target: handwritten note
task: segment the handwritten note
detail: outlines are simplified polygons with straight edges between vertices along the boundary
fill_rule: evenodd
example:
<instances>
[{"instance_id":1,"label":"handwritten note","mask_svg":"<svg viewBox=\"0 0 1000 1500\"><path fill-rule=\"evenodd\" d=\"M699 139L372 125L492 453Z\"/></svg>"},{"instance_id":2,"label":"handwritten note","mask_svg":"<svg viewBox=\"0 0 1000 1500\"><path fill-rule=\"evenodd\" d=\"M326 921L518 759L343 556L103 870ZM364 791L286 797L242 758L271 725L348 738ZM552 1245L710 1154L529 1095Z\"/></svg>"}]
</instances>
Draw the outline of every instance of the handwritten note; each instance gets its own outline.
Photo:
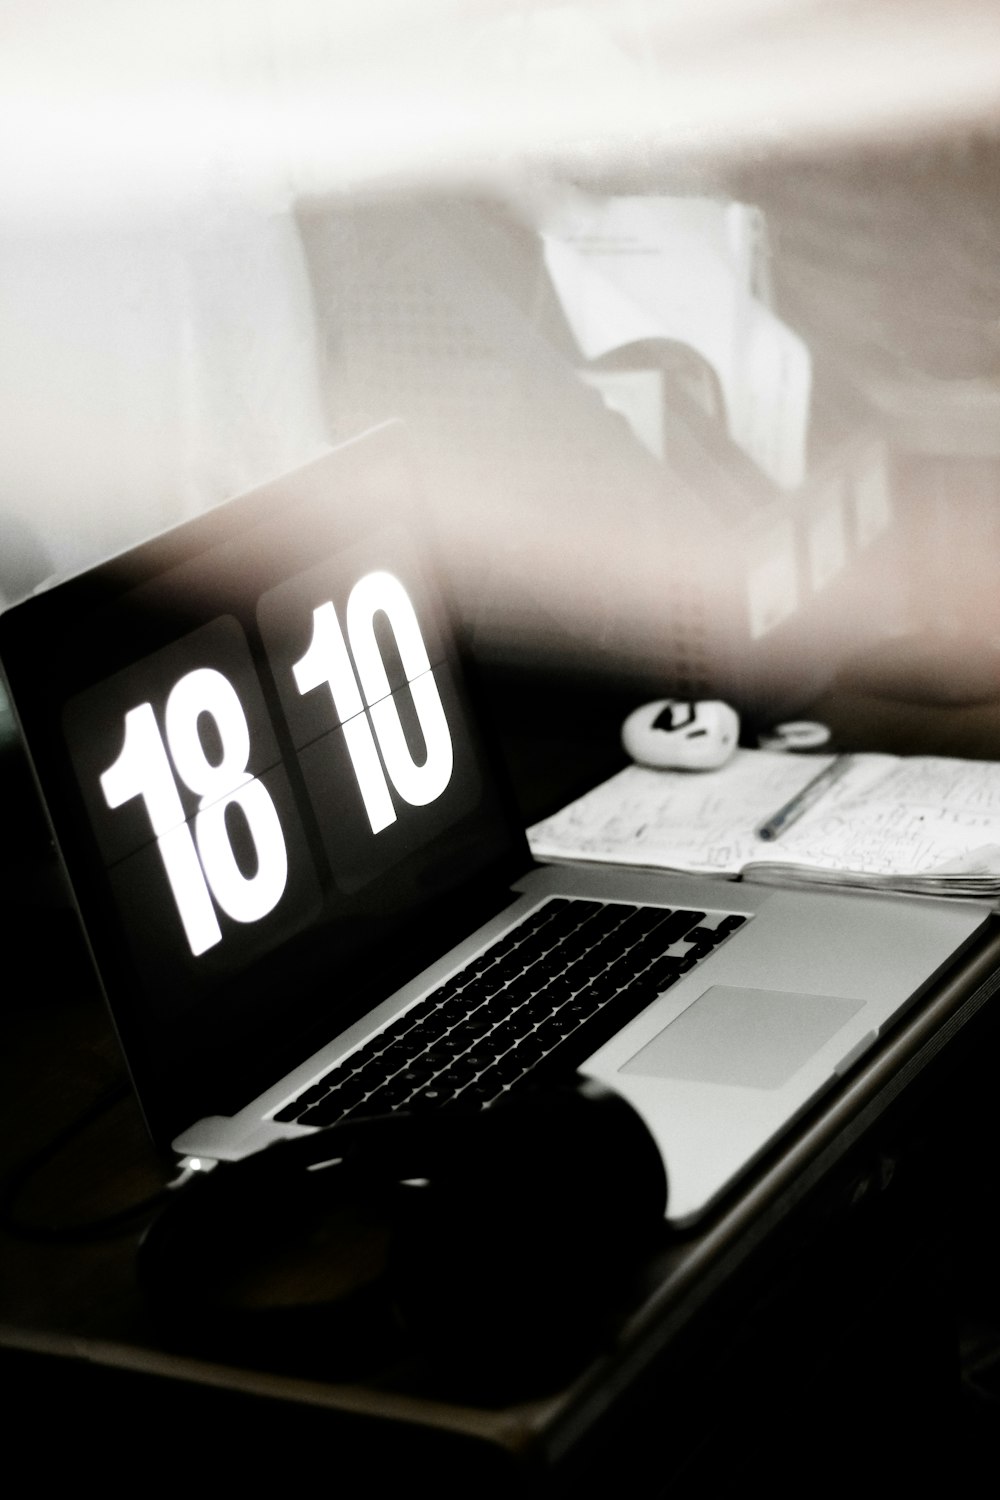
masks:
<instances>
[{"instance_id":1,"label":"handwritten note","mask_svg":"<svg viewBox=\"0 0 1000 1500\"><path fill-rule=\"evenodd\" d=\"M632 765L527 832L534 857L544 861L578 859L737 876L767 866L812 875L850 876L852 882L950 891L1000 889L1000 764L943 757L902 758L878 754L854 755L849 771L822 800L772 844L763 844L753 832L757 824L794 794L831 759L826 756L797 757L780 751L740 750L726 766L714 772L655 771Z\"/></svg>"}]
</instances>

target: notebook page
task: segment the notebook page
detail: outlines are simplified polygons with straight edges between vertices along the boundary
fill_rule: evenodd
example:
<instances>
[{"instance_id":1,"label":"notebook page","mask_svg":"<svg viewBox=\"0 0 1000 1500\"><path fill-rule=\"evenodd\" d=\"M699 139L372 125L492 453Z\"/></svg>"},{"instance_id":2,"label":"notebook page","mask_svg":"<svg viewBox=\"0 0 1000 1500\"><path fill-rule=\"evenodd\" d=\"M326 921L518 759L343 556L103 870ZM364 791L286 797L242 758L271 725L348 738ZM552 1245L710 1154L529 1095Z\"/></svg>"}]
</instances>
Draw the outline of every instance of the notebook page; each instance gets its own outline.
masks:
<instances>
[{"instance_id":1,"label":"notebook page","mask_svg":"<svg viewBox=\"0 0 1000 1500\"><path fill-rule=\"evenodd\" d=\"M828 755L801 757L778 751L740 749L723 768L706 772L660 771L631 765L555 814L527 830L533 857L543 861L588 860L738 877L747 863L762 859L811 863L822 856L813 843L798 856L782 842L766 845L756 836L755 827L794 795L834 758ZM893 756L856 755L846 775L829 792L822 807L834 807L847 798L865 797L897 764ZM842 855L840 845L828 861L833 865Z\"/></svg>"},{"instance_id":2,"label":"notebook page","mask_svg":"<svg viewBox=\"0 0 1000 1500\"><path fill-rule=\"evenodd\" d=\"M878 876L937 876L984 875L1000 875L1000 764L945 757L899 758L866 795L847 787L847 795L825 799L782 835L767 858Z\"/></svg>"}]
</instances>

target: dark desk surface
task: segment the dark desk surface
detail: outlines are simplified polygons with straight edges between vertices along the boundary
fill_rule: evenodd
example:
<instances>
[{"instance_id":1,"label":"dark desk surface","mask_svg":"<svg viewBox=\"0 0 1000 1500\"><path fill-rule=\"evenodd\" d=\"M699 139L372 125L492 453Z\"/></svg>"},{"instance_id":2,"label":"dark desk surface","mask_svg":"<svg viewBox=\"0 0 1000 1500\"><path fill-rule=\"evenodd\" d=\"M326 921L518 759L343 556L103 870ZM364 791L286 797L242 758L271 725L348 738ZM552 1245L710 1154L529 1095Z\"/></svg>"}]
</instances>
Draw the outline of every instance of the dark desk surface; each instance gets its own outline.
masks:
<instances>
[{"instance_id":1,"label":"dark desk surface","mask_svg":"<svg viewBox=\"0 0 1000 1500\"><path fill-rule=\"evenodd\" d=\"M206 1462L239 1483L323 1462L334 1480L342 1463L371 1482L429 1473L438 1492L588 1493L599 1484L640 1482L653 1465L670 1495L758 1475L781 1484L783 1462L809 1446L823 1453L825 1470L854 1475L864 1437L867 1472L901 1477L915 1453L914 1476L938 1464L955 1481L991 1413L969 1412L959 1399L958 1338L968 1299L989 1285L980 1230L991 1208L979 1181L995 1132L987 1110L997 1027L991 998L1000 981L1000 939L993 939L854 1072L702 1227L686 1236L669 1236L636 1274L615 1333L563 1387L490 1406L469 1400L460 1381L433 1388L416 1360L388 1369L366 1384L334 1383L292 1370L249 1369L168 1350L152 1326L135 1277L135 1248L151 1213L138 1215L111 1237L0 1234L0 1367L15 1377L7 1431L44 1469L78 1473L81 1458L133 1481L115 1461L117 1432L145 1447L141 1463L182 1483L190 1474L188 1432L196 1434ZM150 1147L68 909L40 859L32 881L8 881L7 942L22 959L20 982L7 985L0 1010L4 1171L9 1171L69 1127L68 1136L25 1184L15 1208L20 1221L55 1230L114 1214L161 1192L170 1171ZM558 759L541 736L528 779L544 798L544 770ZM610 738L592 740L593 766L617 753ZM52 1440L39 1447L33 1433L43 1415Z\"/></svg>"}]
</instances>

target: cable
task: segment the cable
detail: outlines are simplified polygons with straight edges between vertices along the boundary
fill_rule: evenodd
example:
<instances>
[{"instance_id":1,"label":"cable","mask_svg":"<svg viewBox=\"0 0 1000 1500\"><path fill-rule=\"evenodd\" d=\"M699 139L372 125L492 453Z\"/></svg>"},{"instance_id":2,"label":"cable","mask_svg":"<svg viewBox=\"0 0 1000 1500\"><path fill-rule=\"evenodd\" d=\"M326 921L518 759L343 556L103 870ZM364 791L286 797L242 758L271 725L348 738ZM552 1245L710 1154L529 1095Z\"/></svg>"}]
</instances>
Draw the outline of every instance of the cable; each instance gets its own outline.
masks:
<instances>
[{"instance_id":1,"label":"cable","mask_svg":"<svg viewBox=\"0 0 1000 1500\"><path fill-rule=\"evenodd\" d=\"M49 1163L71 1141L130 1093L129 1083L120 1081L105 1089L85 1112L60 1130L53 1138L10 1171L0 1185L0 1229L15 1238L37 1243L76 1243L102 1239L129 1232L139 1218L166 1200L169 1191L166 1187L151 1195L102 1218L66 1225L34 1224L18 1219L15 1212L17 1200L33 1177Z\"/></svg>"}]
</instances>

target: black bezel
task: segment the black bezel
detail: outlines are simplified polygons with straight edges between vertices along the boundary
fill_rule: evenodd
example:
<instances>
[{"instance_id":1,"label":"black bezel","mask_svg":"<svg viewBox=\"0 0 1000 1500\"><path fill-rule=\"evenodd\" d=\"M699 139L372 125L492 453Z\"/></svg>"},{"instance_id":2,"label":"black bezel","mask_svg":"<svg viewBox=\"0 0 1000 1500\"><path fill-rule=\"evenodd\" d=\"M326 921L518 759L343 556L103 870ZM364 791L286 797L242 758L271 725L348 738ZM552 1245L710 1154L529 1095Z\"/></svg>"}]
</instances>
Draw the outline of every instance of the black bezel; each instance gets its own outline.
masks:
<instances>
[{"instance_id":1,"label":"black bezel","mask_svg":"<svg viewBox=\"0 0 1000 1500\"><path fill-rule=\"evenodd\" d=\"M152 1137L162 1146L203 1114L230 1113L452 944L530 864L527 842L492 737L482 731L472 664L451 621L436 563L429 516L413 490L413 461L402 425L393 421L231 501L16 605L0 616L0 657L12 705L98 973ZM154 1006L129 950L61 726L67 702L187 631L225 614L247 623L261 592L330 551L340 553L377 530L399 527L417 544L423 576L436 597L434 627L467 705L481 793L438 852L451 862L446 878L414 901L418 853L356 899L324 886L320 920L211 987L211 1005L179 995L177 1007ZM210 588L197 598L164 588L164 579L186 577L211 557ZM254 659L267 682L259 638L251 631Z\"/></svg>"}]
</instances>

